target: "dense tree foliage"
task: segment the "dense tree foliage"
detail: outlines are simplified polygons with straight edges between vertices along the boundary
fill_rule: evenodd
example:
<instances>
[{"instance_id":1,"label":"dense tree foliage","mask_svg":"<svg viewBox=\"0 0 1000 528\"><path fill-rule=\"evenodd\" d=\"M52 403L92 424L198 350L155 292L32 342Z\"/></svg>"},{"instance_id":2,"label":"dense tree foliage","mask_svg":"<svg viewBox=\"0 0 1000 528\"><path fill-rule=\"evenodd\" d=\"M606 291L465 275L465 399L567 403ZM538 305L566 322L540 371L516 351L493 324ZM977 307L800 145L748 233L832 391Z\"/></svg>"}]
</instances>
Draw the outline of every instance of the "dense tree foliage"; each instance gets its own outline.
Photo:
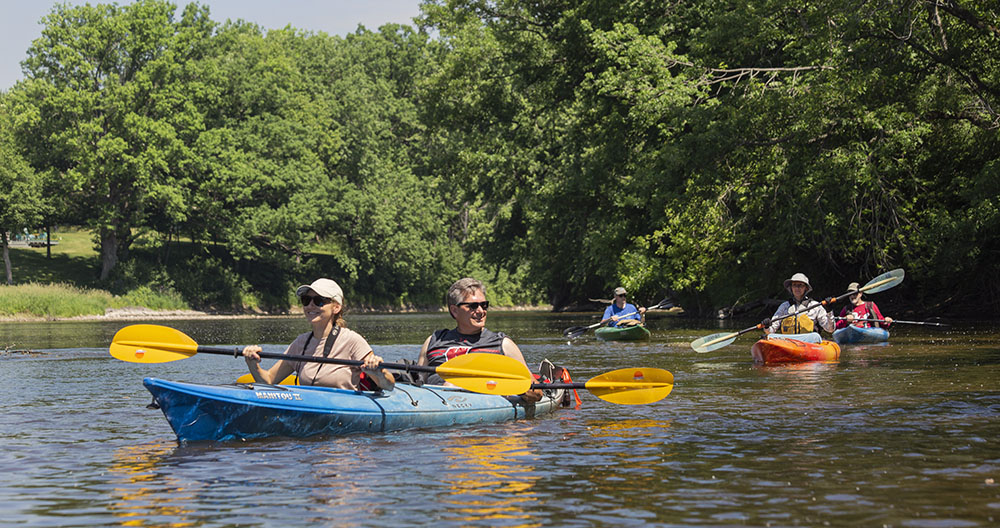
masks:
<instances>
[{"instance_id":1,"label":"dense tree foliage","mask_svg":"<svg viewBox=\"0 0 1000 528\"><path fill-rule=\"evenodd\" d=\"M180 12L163 0L145 0L128 5L56 6L24 63L28 79L15 87L17 155L29 161L58 208L99 232L105 280L159 281L180 289L201 306L284 308L289 287L316 273L338 277L363 304L435 304L448 283L466 273L485 278L505 302L551 301L558 308L625 286L642 302L676 294L690 311L708 311L780 293L780 281L795 271L806 271L821 294L841 294L846 284L898 266L908 270L907 299L957 309L1000 311L1000 267L997 263L1000 186L1000 9L982 0L680 2L628 1L425 0L420 28L392 25L339 37L285 29L267 31L246 22L214 23L207 8L192 3ZM154 242L142 266L129 251L137 237ZM171 251L183 238L203 249L179 256Z\"/></svg>"},{"instance_id":2,"label":"dense tree foliage","mask_svg":"<svg viewBox=\"0 0 1000 528\"><path fill-rule=\"evenodd\" d=\"M915 285L910 296L996 306L998 265L983 252L996 252L997 120L997 8L986 2L776 2L547 2L451 0L425 5L426 20L453 48L454 68L436 80L439 107L466 142L449 144L457 159L473 160L470 192L502 214L488 218L487 243L507 248L512 262L528 262L531 279L546 288L556 302L581 298L620 283L650 299L668 288L679 292L689 308L708 308L779 294L781 280L795 270L808 271L822 292L842 291L846 283L889 267L906 266ZM945 284L949 297L932 288ZM500 187L501 194L477 193Z\"/></svg>"},{"instance_id":3,"label":"dense tree foliage","mask_svg":"<svg viewBox=\"0 0 1000 528\"><path fill-rule=\"evenodd\" d=\"M42 36L31 45L24 66L31 81L26 84L24 96L37 103L37 113L29 131L30 160L42 170L56 172L64 180L80 217L99 233L102 262L101 279L107 278L118 261L127 259L134 228L143 224L152 203L176 200L179 187L172 170L186 158L184 136L192 122L191 106L173 77L174 70L188 58L174 42L173 5L150 1L123 6L106 5L70 7L61 3L44 19Z\"/></svg>"},{"instance_id":4,"label":"dense tree foliage","mask_svg":"<svg viewBox=\"0 0 1000 528\"><path fill-rule=\"evenodd\" d=\"M4 267L6 284L13 284L12 266L9 255L9 242L8 233L18 233L21 229L37 226L48 208L41 193L41 180L20 153L13 136L14 117L17 113L6 94L0 92L0 246Z\"/></svg>"}]
</instances>

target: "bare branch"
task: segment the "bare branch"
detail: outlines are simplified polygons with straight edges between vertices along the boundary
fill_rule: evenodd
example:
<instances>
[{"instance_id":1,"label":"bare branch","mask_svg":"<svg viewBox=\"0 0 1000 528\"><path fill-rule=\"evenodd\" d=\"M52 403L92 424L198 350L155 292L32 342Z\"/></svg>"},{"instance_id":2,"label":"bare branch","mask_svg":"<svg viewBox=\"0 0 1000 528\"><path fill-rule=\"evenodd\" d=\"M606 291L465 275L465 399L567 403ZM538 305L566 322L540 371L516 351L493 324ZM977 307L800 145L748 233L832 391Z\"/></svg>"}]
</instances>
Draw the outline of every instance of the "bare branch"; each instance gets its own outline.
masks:
<instances>
[{"instance_id":1,"label":"bare branch","mask_svg":"<svg viewBox=\"0 0 1000 528\"><path fill-rule=\"evenodd\" d=\"M979 18L973 13L966 9L958 5L957 0L939 0L929 2L934 6L941 9L969 25L969 26L992 33L993 37L1000 37L1000 28L985 21Z\"/></svg>"},{"instance_id":2,"label":"bare branch","mask_svg":"<svg viewBox=\"0 0 1000 528\"><path fill-rule=\"evenodd\" d=\"M940 38L943 50L948 50L948 45L941 19L939 10L939 6L935 3L929 7L929 13L930 23L932 27L936 28Z\"/></svg>"}]
</instances>

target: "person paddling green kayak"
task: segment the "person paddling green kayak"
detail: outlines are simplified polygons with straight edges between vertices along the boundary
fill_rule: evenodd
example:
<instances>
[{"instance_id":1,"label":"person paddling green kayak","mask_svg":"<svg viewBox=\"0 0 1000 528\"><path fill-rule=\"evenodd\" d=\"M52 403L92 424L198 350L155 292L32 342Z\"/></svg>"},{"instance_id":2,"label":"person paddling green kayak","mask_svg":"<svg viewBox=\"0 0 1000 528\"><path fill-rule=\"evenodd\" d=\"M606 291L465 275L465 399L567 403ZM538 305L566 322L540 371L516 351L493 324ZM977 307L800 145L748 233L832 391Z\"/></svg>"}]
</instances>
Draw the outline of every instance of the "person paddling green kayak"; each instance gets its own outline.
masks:
<instances>
[{"instance_id":1,"label":"person paddling green kayak","mask_svg":"<svg viewBox=\"0 0 1000 528\"><path fill-rule=\"evenodd\" d=\"M612 327L630 326L640 324L644 321L644 315L647 310L643 307L638 307L626 301L627 292L624 287L618 287L613 291L614 299L611 305L607 307L600 323Z\"/></svg>"}]
</instances>

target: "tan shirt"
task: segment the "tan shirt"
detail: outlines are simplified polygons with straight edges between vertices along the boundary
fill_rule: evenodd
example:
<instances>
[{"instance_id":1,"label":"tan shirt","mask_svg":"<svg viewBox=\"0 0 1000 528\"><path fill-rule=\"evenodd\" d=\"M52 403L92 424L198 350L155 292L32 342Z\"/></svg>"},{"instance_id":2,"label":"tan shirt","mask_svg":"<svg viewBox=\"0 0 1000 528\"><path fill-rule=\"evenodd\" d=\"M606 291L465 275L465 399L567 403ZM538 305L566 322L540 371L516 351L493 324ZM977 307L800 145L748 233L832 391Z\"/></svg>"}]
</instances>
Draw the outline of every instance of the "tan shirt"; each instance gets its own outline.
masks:
<instances>
[{"instance_id":1,"label":"tan shirt","mask_svg":"<svg viewBox=\"0 0 1000 528\"><path fill-rule=\"evenodd\" d=\"M295 369L300 385L314 385L353 390L357 390L360 380L361 368L344 365L291 361L291 366ZM362 361L368 354L373 353L371 347L361 335L347 328L341 328L328 357ZM286 355L303 355L322 357L327 337L318 340L314 337L310 339L311 331L298 336L288 347L284 353ZM303 348L308 340L310 350L304 352Z\"/></svg>"}]
</instances>

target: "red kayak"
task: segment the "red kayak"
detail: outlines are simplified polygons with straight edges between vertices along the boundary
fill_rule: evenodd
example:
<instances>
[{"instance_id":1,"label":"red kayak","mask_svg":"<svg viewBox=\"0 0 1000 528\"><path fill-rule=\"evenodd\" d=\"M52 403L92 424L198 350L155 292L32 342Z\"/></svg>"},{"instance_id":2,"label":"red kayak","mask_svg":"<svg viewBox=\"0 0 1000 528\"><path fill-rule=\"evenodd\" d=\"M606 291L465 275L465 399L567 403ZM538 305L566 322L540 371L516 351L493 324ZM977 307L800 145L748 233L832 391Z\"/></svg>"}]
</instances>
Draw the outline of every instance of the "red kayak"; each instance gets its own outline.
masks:
<instances>
[{"instance_id":1,"label":"red kayak","mask_svg":"<svg viewBox=\"0 0 1000 528\"><path fill-rule=\"evenodd\" d=\"M825 340L818 343L810 343L792 339L762 339L754 344L751 350L754 362L760 364L771 364L816 361L834 361L838 359L840 354L840 348L837 343Z\"/></svg>"}]
</instances>

